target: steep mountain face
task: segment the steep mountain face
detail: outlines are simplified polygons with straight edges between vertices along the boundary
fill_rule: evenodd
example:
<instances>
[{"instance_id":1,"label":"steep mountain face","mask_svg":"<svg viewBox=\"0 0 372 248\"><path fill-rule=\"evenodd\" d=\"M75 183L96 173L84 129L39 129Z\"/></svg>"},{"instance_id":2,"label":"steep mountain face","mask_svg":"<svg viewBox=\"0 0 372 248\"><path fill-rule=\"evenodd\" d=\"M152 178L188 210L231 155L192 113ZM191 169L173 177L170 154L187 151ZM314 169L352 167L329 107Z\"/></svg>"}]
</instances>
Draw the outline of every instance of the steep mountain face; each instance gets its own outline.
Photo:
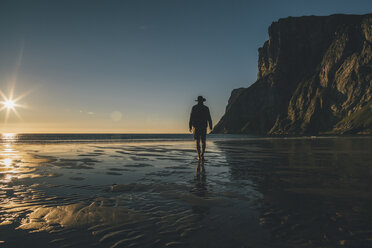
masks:
<instances>
[{"instance_id":1,"label":"steep mountain face","mask_svg":"<svg viewBox=\"0 0 372 248\"><path fill-rule=\"evenodd\" d=\"M324 17L311 16L294 18L290 17L274 22L269 28L269 38L259 50L258 71L257 81L248 88L241 88L233 90L226 109L226 113L215 127L213 133L242 133L283 135L290 134L295 135L329 133L357 133L364 132L371 133L372 127L372 14L366 15L335 15Z\"/></svg>"}]
</instances>

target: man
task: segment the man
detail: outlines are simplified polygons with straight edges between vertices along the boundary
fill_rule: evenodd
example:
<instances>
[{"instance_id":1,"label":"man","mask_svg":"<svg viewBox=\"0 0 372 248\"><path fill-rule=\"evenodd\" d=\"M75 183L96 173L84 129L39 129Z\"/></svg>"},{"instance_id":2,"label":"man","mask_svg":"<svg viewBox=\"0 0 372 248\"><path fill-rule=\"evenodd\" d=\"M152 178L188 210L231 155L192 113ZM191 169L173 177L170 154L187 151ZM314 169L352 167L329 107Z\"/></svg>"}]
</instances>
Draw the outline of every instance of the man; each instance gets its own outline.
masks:
<instances>
[{"instance_id":1,"label":"man","mask_svg":"<svg viewBox=\"0 0 372 248\"><path fill-rule=\"evenodd\" d=\"M197 156L198 160L200 160L204 161L204 155L206 147L206 139L207 127L209 123L209 127L211 131L212 129L212 122L210 114L209 108L202 103L207 100L202 96L198 96L197 100L198 104L194 105L190 114L189 127L191 133L193 128L194 139L196 140L196 145L198 157ZM200 149L200 140L202 144L202 149Z\"/></svg>"}]
</instances>

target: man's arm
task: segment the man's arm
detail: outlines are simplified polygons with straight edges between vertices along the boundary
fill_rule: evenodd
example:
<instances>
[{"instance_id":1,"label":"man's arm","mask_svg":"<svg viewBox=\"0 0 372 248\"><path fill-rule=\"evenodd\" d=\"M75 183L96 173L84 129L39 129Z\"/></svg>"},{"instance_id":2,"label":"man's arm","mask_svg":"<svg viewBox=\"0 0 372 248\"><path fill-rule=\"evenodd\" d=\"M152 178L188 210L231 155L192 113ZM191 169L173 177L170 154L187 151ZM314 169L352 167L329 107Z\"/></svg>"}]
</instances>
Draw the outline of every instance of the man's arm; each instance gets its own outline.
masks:
<instances>
[{"instance_id":1,"label":"man's arm","mask_svg":"<svg viewBox=\"0 0 372 248\"><path fill-rule=\"evenodd\" d=\"M212 122L211 115L210 114L209 107L207 113L208 111L208 117L207 122L208 120L210 130L212 130L213 127Z\"/></svg>"},{"instance_id":2,"label":"man's arm","mask_svg":"<svg viewBox=\"0 0 372 248\"><path fill-rule=\"evenodd\" d=\"M191 133L193 121L193 108L190 114L189 125L189 129Z\"/></svg>"}]
</instances>

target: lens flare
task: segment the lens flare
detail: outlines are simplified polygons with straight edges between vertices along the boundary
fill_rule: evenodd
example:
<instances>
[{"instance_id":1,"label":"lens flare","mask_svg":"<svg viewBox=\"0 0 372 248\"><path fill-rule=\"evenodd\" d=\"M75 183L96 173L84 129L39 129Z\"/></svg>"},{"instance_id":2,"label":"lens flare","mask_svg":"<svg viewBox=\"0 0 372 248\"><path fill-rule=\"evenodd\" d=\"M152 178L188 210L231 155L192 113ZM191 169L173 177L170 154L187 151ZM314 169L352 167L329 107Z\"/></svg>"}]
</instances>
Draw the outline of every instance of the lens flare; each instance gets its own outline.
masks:
<instances>
[{"instance_id":1,"label":"lens flare","mask_svg":"<svg viewBox=\"0 0 372 248\"><path fill-rule=\"evenodd\" d=\"M4 110L6 111L5 116L5 122L6 122L11 111L12 112L20 119L22 119L21 118L17 110L19 108L23 108L27 107L18 103L20 102L17 102L28 94L29 93L26 93L17 97L14 98L14 93L13 95L14 89L14 87L13 86L8 95L5 95L0 89L0 95L3 99L3 101L0 101L0 103L2 106L1 108L0 106L0 110Z\"/></svg>"}]
</instances>

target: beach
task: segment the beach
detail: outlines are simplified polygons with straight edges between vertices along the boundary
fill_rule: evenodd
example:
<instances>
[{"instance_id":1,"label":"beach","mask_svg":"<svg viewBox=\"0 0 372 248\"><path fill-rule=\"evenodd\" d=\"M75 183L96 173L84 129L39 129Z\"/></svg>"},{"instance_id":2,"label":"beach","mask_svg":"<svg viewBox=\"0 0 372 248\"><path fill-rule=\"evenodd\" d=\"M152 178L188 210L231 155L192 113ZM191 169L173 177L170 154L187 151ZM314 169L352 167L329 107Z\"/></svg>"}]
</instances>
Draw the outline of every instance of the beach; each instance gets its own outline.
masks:
<instances>
[{"instance_id":1,"label":"beach","mask_svg":"<svg viewBox=\"0 0 372 248\"><path fill-rule=\"evenodd\" d=\"M240 137L208 139L206 161L202 164L196 159L195 144L189 136L176 139L133 139L129 141L85 141L31 142L16 142L11 139L3 139L1 144L0 169L0 245L7 247L341 247L372 247L372 215L370 211L372 207L372 137L319 137L287 138ZM204 166L205 172L196 170L198 166Z\"/></svg>"}]
</instances>

